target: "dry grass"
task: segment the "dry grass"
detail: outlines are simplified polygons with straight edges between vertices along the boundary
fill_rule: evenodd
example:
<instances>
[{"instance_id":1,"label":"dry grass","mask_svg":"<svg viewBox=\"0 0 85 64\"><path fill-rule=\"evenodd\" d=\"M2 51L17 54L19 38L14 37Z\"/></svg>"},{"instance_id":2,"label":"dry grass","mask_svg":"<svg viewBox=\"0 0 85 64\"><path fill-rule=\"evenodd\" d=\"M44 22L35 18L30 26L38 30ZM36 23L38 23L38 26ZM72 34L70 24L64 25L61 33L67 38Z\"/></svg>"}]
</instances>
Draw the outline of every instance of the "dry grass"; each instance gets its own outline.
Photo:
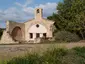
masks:
<instances>
[{"instance_id":1,"label":"dry grass","mask_svg":"<svg viewBox=\"0 0 85 64\"><path fill-rule=\"evenodd\" d=\"M14 57L18 56L22 56L26 54L27 53L31 53L36 52L40 54L41 53L47 50L47 49L51 49L55 47L56 48L71 48L79 46L81 47L85 46L85 43L83 42L78 42L76 43L61 43L47 44L28 44L14 45L0 45L0 59L3 60L8 60Z\"/></svg>"}]
</instances>

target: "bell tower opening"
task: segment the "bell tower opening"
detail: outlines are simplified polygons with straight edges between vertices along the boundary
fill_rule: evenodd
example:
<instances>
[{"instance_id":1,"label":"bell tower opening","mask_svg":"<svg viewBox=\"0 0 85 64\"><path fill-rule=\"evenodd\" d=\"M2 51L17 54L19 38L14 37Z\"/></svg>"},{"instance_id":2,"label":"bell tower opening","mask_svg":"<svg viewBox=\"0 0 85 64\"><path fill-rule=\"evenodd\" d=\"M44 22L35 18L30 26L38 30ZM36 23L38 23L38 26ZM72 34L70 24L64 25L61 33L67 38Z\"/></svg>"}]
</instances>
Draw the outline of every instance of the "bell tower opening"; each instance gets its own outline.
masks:
<instances>
[{"instance_id":1,"label":"bell tower opening","mask_svg":"<svg viewBox=\"0 0 85 64\"><path fill-rule=\"evenodd\" d=\"M42 19L43 13L42 14L43 9L41 8L36 8L35 11L35 19Z\"/></svg>"},{"instance_id":2,"label":"bell tower opening","mask_svg":"<svg viewBox=\"0 0 85 64\"><path fill-rule=\"evenodd\" d=\"M37 13L39 13L39 9L37 9Z\"/></svg>"}]
</instances>

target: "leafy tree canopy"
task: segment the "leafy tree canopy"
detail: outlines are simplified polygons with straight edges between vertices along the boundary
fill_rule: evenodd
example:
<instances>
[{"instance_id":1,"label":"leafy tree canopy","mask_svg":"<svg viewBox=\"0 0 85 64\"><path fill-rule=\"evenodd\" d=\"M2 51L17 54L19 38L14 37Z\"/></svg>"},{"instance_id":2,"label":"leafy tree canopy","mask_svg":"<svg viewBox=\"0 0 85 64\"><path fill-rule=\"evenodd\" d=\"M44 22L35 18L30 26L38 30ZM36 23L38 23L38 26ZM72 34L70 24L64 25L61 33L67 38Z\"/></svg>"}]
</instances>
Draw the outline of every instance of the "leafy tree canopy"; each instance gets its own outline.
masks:
<instances>
[{"instance_id":1,"label":"leafy tree canopy","mask_svg":"<svg viewBox=\"0 0 85 64\"><path fill-rule=\"evenodd\" d=\"M84 33L85 35L85 0L64 0L64 1L59 3L56 9L57 10L58 10L57 14L53 13L53 15L48 17L47 18L51 20L54 20L55 22L56 29L57 28L60 30L64 30L77 33L79 35L84 39L85 37Z\"/></svg>"}]
</instances>

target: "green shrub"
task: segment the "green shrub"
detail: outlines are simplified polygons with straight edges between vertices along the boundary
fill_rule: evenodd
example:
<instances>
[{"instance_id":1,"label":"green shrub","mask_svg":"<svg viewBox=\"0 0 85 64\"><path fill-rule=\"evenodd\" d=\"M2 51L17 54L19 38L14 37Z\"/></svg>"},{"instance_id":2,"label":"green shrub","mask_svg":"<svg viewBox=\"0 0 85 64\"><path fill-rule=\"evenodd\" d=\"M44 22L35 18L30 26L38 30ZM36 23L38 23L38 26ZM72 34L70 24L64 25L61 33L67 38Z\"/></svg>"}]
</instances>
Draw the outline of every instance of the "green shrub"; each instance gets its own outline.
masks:
<instances>
[{"instance_id":1,"label":"green shrub","mask_svg":"<svg viewBox=\"0 0 85 64\"><path fill-rule=\"evenodd\" d=\"M76 54L74 50L73 51L72 49L68 51L67 55L64 56L62 60L62 63L65 64L85 64L85 59Z\"/></svg>"},{"instance_id":2,"label":"green shrub","mask_svg":"<svg viewBox=\"0 0 85 64\"><path fill-rule=\"evenodd\" d=\"M39 55L35 54L30 54L27 56L23 57L19 58L21 57L17 58L14 58L7 63L8 64L41 64L42 60L42 59Z\"/></svg>"},{"instance_id":3,"label":"green shrub","mask_svg":"<svg viewBox=\"0 0 85 64\"><path fill-rule=\"evenodd\" d=\"M60 31L55 34L55 39L56 41L60 41L71 42L75 42L80 40L81 39L77 36L79 35L76 35L76 34L65 31Z\"/></svg>"},{"instance_id":4,"label":"green shrub","mask_svg":"<svg viewBox=\"0 0 85 64\"><path fill-rule=\"evenodd\" d=\"M66 55L66 50L62 49L52 49L54 50L49 50L44 53L43 54L42 56L35 54L30 54L24 57L19 58L15 58L9 61L7 64L61 64L62 57Z\"/></svg>"},{"instance_id":5,"label":"green shrub","mask_svg":"<svg viewBox=\"0 0 85 64\"><path fill-rule=\"evenodd\" d=\"M1 60L0 59L0 64L7 64L7 61Z\"/></svg>"},{"instance_id":6,"label":"green shrub","mask_svg":"<svg viewBox=\"0 0 85 64\"><path fill-rule=\"evenodd\" d=\"M47 39L43 38L41 38L41 43L51 43L51 41Z\"/></svg>"},{"instance_id":7,"label":"green shrub","mask_svg":"<svg viewBox=\"0 0 85 64\"><path fill-rule=\"evenodd\" d=\"M76 47L72 49L76 51L74 52L81 57L84 58L85 58L85 47Z\"/></svg>"},{"instance_id":8,"label":"green shrub","mask_svg":"<svg viewBox=\"0 0 85 64\"><path fill-rule=\"evenodd\" d=\"M44 64L62 64L62 60L65 55L67 54L67 50L61 49L54 49L52 50L48 50L48 51L44 53L43 58L44 60Z\"/></svg>"},{"instance_id":9,"label":"green shrub","mask_svg":"<svg viewBox=\"0 0 85 64\"><path fill-rule=\"evenodd\" d=\"M56 48L49 50L48 50L41 55L37 54L30 54L24 57L15 58L7 62L9 63L6 64L85 64L85 47L76 47L72 49L62 49L58 48L60 49L54 49Z\"/></svg>"}]
</instances>

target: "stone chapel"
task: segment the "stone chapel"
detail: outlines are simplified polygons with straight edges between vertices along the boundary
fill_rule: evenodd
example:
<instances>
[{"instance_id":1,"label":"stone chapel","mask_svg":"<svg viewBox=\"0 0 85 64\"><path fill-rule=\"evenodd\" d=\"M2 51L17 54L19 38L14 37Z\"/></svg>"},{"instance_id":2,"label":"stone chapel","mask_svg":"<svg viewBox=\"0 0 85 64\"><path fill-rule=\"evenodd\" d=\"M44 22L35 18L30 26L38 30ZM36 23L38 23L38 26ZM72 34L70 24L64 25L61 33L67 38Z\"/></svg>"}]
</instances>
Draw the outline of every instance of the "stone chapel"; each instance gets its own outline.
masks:
<instances>
[{"instance_id":1,"label":"stone chapel","mask_svg":"<svg viewBox=\"0 0 85 64\"><path fill-rule=\"evenodd\" d=\"M48 38L52 38L53 36L53 28L52 28L54 23L55 22L47 19L44 19L43 16L43 9L41 8L36 8L35 11L35 15L34 19L32 19L22 23L9 21L6 22L6 30L4 30L1 40L1 42L0 43L5 44L14 43L18 43L20 41L27 41L25 42L30 43L30 41L34 41L38 38L42 38L43 37Z\"/></svg>"}]
</instances>

